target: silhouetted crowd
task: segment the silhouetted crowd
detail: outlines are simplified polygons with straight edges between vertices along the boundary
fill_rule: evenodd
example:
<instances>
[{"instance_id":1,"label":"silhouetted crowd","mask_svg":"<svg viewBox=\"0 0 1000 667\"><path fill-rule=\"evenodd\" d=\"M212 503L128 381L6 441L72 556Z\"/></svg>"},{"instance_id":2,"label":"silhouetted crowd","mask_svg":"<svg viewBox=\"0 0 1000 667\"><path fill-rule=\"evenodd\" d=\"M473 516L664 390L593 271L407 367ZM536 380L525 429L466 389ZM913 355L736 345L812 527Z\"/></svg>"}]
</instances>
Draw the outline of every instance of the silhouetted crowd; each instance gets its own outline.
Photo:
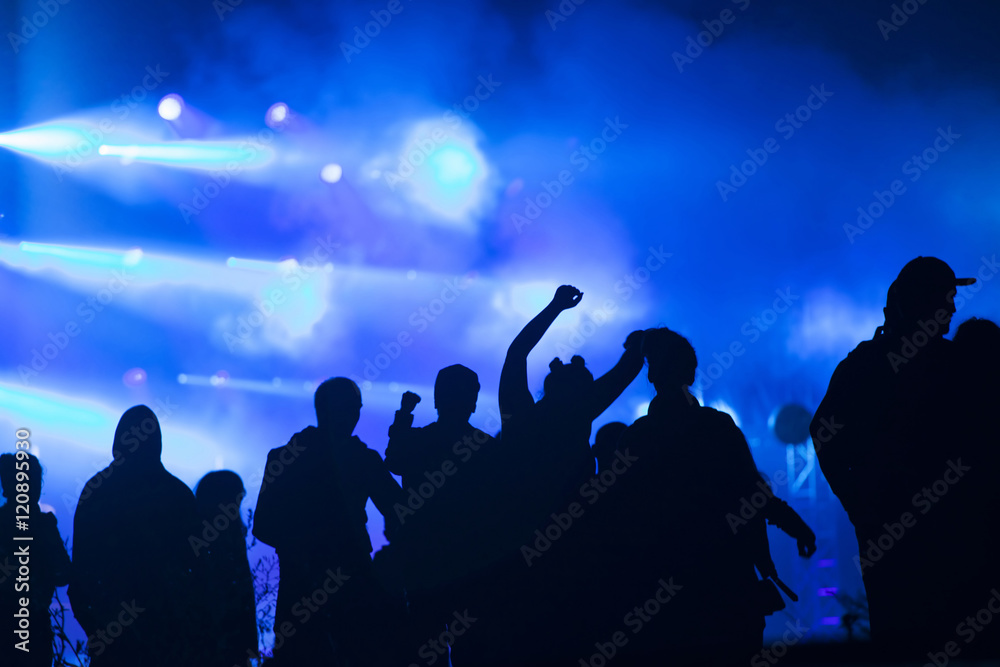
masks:
<instances>
[{"instance_id":1,"label":"silhouetted crowd","mask_svg":"<svg viewBox=\"0 0 1000 667\"><path fill-rule=\"evenodd\" d=\"M406 391L388 433L384 459L353 434L363 408L360 387L343 376L324 381L314 394L317 421L268 454L252 527L254 537L276 549L281 573L273 622L273 666L580 665L630 664L741 665L760 660L765 616L786 607L780 589L794 599L774 568L766 528L768 521L794 538L804 558L816 552L815 534L758 472L744 435L729 415L701 405L691 393L698 361L689 340L667 328L632 332L616 365L596 379L581 357L551 361L540 400L534 399L527 377L527 357L562 311L575 307L584 295L565 285L510 344L501 374L495 436L470 425L481 387L476 372L458 364L440 370L434 386L435 423L415 427L413 411L422 397ZM994 655L1000 623L987 622L1000 610L997 570L997 446L992 417L999 404L1000 328L989 320L969 320L947 341L957 287L968 284L939 259L920 257L905 266L888 292L884 325L839 365L811 426L812 439L824 474L856 527L874 645L894 654ZM21 595L11 569L0 573L3 617L12 618L19 595L30 596L34 634L31 657L3 642L3 664L52 664L47 609L56 586L68 584L73 613L87 634L91 665L228 667L255 664L258 648L257 610L240 504L246 492L238 474L212 471L192 491L162 466L160 423L146 405L126 410L115 432L112 463L86 483L76 508L71 564L52 515L40 511L41 466L26 452L0 456L0 477L7 502L0 510L0 563L15 562L13 501L18 488L30 488L31 589ZM645 367L656 394L645 416L630 424L606 423L590 443L592 425ZM369 498L384 518L387 545L373 555L365 509ZM755 513L740 513L752 497Z\"/></svg>"}]
</instances>

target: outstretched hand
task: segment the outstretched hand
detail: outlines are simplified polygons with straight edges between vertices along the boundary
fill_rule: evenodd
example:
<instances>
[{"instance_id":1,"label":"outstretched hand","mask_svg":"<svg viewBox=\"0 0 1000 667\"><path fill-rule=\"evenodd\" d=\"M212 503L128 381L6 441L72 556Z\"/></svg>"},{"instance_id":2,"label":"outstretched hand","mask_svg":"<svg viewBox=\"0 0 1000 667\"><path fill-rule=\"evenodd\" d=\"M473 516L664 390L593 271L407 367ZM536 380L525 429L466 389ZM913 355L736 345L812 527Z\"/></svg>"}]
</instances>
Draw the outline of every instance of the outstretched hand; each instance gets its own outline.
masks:
<instances>
[{"instance_id":1,"label":"outstretched hand","mask_svg":"<svg viewBox=\"0 0 1000 667\"><path fill-rule=\"evenodd\" d=\"M407 391L403 395L401 401L401 411L407 413L411 413L417 404L421 401L421 397L415 393Z\"/></svg>"},{"instance_id":2,"label":"outstretched hand","mask_svg":"<svg viewBox=\"0 0 1000 667\"><path fill-rule=\"evenodd\" d=\"M582 300L583 293L572 286L564 285L558 288L551 303L561 310L566 310L574 307Z\"/></svg>"}]
</instances>

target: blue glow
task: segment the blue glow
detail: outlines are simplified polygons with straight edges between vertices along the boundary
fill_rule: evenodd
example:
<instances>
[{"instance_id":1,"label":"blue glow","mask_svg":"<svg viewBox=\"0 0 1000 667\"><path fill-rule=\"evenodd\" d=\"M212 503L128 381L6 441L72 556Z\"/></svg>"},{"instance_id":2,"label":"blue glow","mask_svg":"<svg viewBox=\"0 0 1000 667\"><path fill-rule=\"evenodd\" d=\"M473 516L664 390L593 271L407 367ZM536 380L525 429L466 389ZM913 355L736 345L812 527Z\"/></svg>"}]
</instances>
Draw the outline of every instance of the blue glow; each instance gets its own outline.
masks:
<instances>
[{"instance_id":1,"label":"blue glow","mask_svg":"<svg viewBox=\"0 0 1000 667\"><path fill-rule=\"evenodd\" d=\"M449 146L438 149L428 157L428 163L434 170L435 178L439 184L452 188L458 188L469 187L478 168L476 158L469 151L458 147Z\"/></svg>"},{"instance_id":2,"label":"blue glow","mask_svg":"<svg viewBox=\"0 0 1000 667\"><path fill-rule=\"evenodd\" d=\"M143 256L141 249L134 249L122 252L106 250L84 248L61 245L26 242L20 242L18 247L22 252L43 255L65 259L82 264L100 267L129 267L138 265Z\"/></svg>"},{"instance_id":3,"label":"blue glow","mask_svg":"<svg viewBox=\"0 0 1000 667\"><path fill-rule=\"evenodd\" d=\"M0 145L34 157L51 159L74 155L82 156L93 153L95 141L99 141L103 135L95 130L68 124L51 123L0 133Z\"/></svg>"},{"instance_id":4,"label":"blue glow","mask_svg":"<svg viewBox=\"0 0 1000 667\"><path fill-rule=\"evenodd\" d=\"M240 168L259 167L268 163L273 156L272 151L266 147L244 147L235 143L215 143L192 141L159 144L101 145L98 150L101 156L120 157L128 161L136 161L175 167L210 170L231 167L230 163L236 162Z\"/></svg>"},{"instance_id":5,"label":"blue glow","mask_svg":"<svg viewBox=\"0 0 1000 667\"><path fill-rule=\"evenodd\" d=\"M10 386L0 383L0 409L10 415L16 415L25 424L32 425L32 428L37 429L34 425L44 424L50 427L97 429L114 428L118 418L112 419L111 415L101 411L95 406L87 406L87 402L38 391Z\"/></svg>"}]
</instances>

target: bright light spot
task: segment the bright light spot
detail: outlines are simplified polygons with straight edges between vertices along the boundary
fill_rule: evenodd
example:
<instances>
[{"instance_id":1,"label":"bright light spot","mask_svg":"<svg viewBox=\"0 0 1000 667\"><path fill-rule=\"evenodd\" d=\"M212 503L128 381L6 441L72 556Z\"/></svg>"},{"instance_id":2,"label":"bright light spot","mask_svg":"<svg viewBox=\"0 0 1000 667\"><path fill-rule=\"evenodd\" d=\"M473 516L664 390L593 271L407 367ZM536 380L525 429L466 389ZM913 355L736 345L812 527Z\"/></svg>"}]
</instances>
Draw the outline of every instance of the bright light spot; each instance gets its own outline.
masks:
<instances>
[{"instance_id":1,"label":"bright light spot","mask_svg":"<svg viewBox=\"0 0 1000 667\"><path fill-rule=\"evenodd\" d=\"M158 112L161 118L170 121L176 120L181 115L183 107L183 100L177 94L169 94L162 98L158 106Z\"/></svg>"},{"instance_id":2,"label":"bright light spot","mask_svg":"<svg viewBox=\"0 0 1000 667\"><path fill-rule=\"evenodd\" d=\"M125 252L123 256L123 262L125 266L135 266L141 261L143 254L142 250L138 248L134 248Z\"/></svg>"},{"instance_id":3,"label":"bright light spot","mask_svg":"<svg viewBox=\"0 0 1000 667\"><path fill-rule=\"evenodd\" d=\"M331 163L324 166L321 170L320 177L324 182L331 183L335 183L339 181L342 175L342 168L339 164Z\"/></svg>"},{"instance_id":4,"label":"bright light spot","mask_svg":"<svg viewBox=\"0 0 1000 667\"><path fill-rule=\"evenodd\" d=\"M273 127L282 123L287 119L289 112L289 107L284 102L280 102L273 105L268 109L265 120L267 125Z\"/></svg>"},{"instance_id":5,"label":"bright light spot","mask_svg":"<svg viewBox=\"0 0 1000 667\"><path fill-rule=\"evenodd\" d=\"M416 279L417 273L415 270L409 270L406 275L407 279L412 281Z\"/></svg>"},{"instance_id":6,"label":"bright light spot","mask_svg":"<svg viewBox=\"0 0 1000 667\"><path fill-rule=\"evenodd\" d=\"M55 513L56 511L54 507L46 503L41 503L40 501L39 506L40 510L44 513ZM38 450L36 446L32 446L33 451L38 458L42 458L38 454Z\"/></svg>"},{"instance_id":7,"label":"bright light spot","mask_svg":"<svg viewBox=\"0 0 1000 667\"><path fill-rule=\"evenodd\" d=\"M640 404L637 408L635 414L636 419L646 416L648 413L650 402L647 401Z\"/></svg>"},{"instance_id":8,"label":"bright light spot","mask_svg":"<svg viewBox=\"0 0 1000 667\"><path fill-rule=\"evenodd\" d=\"M391 382L388 387L389 391L393 393L398 392L400 388L399 384L395 382Z\"/></svg>"},{"instance_id":9,"label":"bright light spot","mask_svg":"<svg viewBox=\"0 0 1000 667\"><path fill-rule=\"evenodd\" d=\"M433 168L436 181L444 186L460 188L469 186L477 169L477 161L470 152L461 148L453 146L446 146L432 153L428 159L428 164Z\"/></svg>"},{"instance_id":10,"label":"bright light spot","mask_svg":"<svg viewBox=\"0 0 1000 667\"><path fill-rule=\"evenodd\" d=\"M178 383L182 384L186 384L188 380L188 376L186 374L180 373L182 374L178 374L177 379Z\"/></svg>"},{"instance_id":11,"label":"bright light spot","mask_svg":"<svg viewBox=\"0 0 1000 667\"><path fill-rule=\"evenodd\" d=\"M145 383L147 379L147 374L142 368L134 368L127 371L123 376L123 383L129 387L136 387Z\"/></svg>"}]
</instances>

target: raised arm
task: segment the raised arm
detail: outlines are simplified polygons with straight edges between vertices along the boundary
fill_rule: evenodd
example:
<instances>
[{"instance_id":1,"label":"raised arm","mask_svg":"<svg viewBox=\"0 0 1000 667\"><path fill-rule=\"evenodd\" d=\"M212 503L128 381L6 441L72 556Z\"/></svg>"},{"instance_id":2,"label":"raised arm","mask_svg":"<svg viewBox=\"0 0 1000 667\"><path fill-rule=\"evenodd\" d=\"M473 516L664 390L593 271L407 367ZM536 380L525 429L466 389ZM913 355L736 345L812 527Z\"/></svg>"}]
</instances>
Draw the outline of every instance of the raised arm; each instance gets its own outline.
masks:
<instances>
[{"instance_id":1,"label":"raised arm","mask_svg":"<svg viewBox=\"0 0 1000 667\"><path fill-rule=\"evenodd\" d=\"M643 331L634 331L627 338L623 346L625 350L620 359L610 370L595 381L589 417L592 421L602 414L621 394L638 375L643 367L642 344Z\"/></svg>"},{"instance_id":2,"label":"raised arm","mask_svg":"<svg viewBox=\"0 0 1000 667\"><path fill-rule=\"evenodd\" d=\"M577 305L582 297L582 292L571 286L565 285L558 288L551 302L523 328L511 344L508 350L500 378L499 394L500 410L502 415L520 415L534 404L527 380L527 356L561 312Z\"/></svg>"},{"instance_id":3,"label":"raised arm","mask_svg":"<svg viewBox=\"0 0 1000 667\"><path fill-rule=\"evenodd\" d=\"M413 472L422 453L416 450L417 443L414 442L413 415L414 408L421 400L420 396L412 392L407 391L402 396L400 410L396 411L394 421L388 430L389 438L385 453L385 464L391 472L403 476L407 476Z\"/></svg>"}]
</instances>

